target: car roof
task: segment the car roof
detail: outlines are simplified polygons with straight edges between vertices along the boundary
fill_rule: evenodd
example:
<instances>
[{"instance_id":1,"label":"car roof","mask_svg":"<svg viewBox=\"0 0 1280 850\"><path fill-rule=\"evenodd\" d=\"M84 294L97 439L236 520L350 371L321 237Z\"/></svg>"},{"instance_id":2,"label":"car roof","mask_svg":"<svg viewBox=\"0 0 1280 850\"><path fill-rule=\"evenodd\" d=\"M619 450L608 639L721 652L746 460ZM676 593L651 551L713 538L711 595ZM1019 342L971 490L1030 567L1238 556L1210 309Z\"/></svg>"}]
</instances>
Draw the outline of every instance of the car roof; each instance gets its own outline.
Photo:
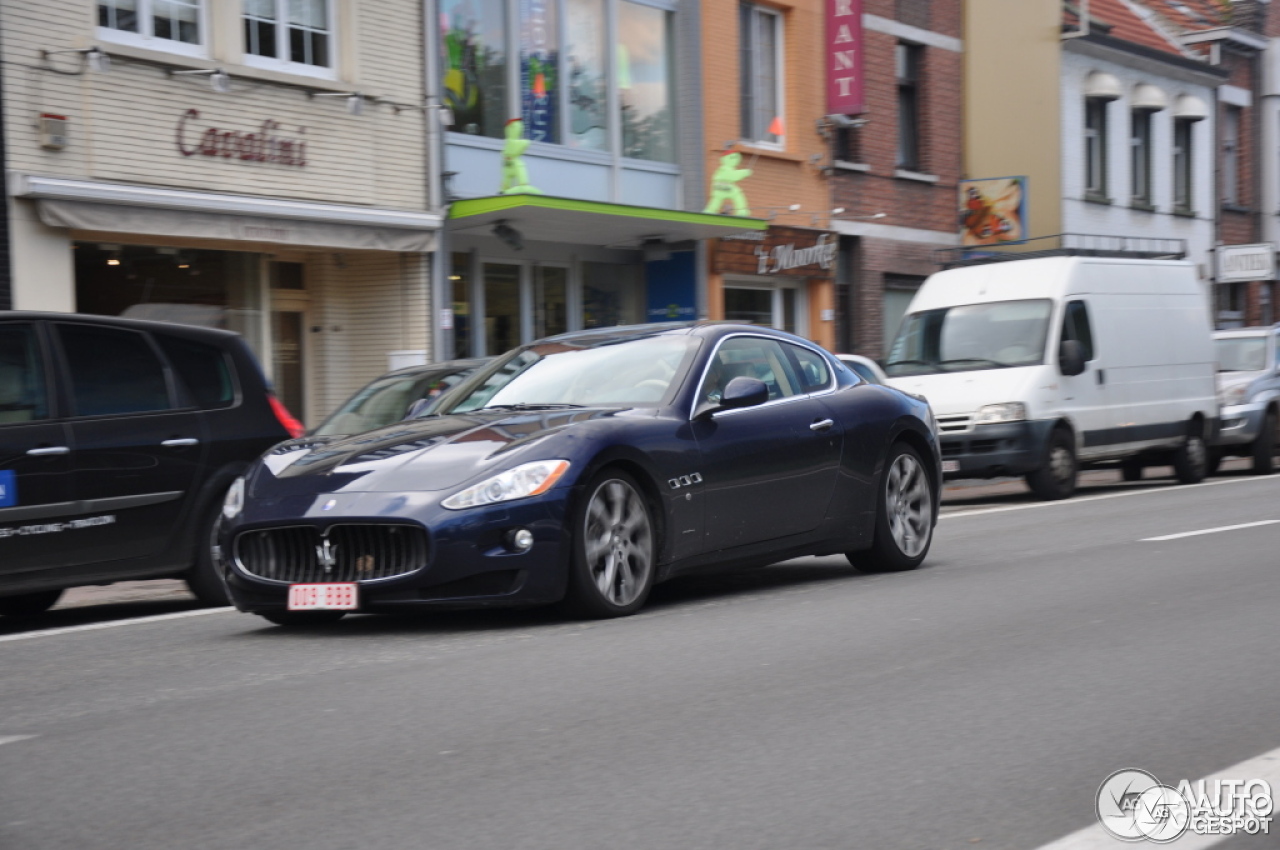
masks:
<instances>
[{"instance_id":1,"label":"car roof","mask_svg":"<svg viewBox=\"0 0 1280 850\"><path fill-rule=\"evenodd\" d=\"M494 358L481 358L461 359L435 362L405 367L385 373L376 380L388 377L409 377L433 373L477 368Z\"/></svg>"},{"instance_id":2,"label":"car roof","mask_svg":"<svg viewBox=\"0 0 1280 850\"><path fill-rule=\"evenodd\" d=\"M104 325L143 331L159 332L184 335L208 339L221 339L240 338L240 334L229 330L182 323L128 318L104 315L39 311L0 311L0 320L52 321Z\"/></svg>"},{"instance_id":3,"label":"car roof","mask_svg":"<svg viewBox=\"0 0 1280 850\"><path fill-rule=\"evenodd\" d=\"M660 335L687 335L714 340L734 334L751 333L770 336L812 346L817 344L798 336L766 326L746 323L718 320L698 320L694 321L615 326L574 331L537 340L528 345L552 343L571 344L586 347L611 344Z\"/></svg>"}]
</instances>

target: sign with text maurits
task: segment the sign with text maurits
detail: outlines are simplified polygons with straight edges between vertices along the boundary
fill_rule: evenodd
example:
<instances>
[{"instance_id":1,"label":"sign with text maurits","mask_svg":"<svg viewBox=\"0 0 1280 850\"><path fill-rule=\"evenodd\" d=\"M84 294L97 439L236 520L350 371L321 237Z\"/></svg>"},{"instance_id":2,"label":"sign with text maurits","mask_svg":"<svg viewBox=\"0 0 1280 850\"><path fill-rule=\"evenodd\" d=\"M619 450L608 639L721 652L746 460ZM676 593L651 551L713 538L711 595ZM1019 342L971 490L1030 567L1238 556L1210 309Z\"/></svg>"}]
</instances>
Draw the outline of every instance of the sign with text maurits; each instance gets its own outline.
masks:
<instances>
[{"instance_id":1,"label":"sign with text maurits","mask_svg":"<svg viewBox=\"0 0 1280 850\"><path fill-rule=\"evenodd\" d=\"M827 114L842 115L856 115L865 111L864 100L862 0L826 0L826 41L825 58L827 65Z\"/></svg>"}]
</instances>

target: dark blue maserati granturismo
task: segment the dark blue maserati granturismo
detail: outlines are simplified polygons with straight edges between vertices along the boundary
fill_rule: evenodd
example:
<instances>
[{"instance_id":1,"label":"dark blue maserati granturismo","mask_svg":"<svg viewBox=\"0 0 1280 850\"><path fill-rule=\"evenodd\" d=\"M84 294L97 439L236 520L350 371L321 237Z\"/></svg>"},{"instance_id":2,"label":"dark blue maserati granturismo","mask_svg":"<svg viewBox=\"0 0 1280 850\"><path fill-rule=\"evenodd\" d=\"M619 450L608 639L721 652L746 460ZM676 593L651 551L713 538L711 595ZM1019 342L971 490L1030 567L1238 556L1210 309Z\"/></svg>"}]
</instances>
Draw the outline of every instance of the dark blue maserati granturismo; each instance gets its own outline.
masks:
<instances>
[{"instance_id":1,"label":"dark blue maserati granturismo","mask_svg":"<svg viewBox=\"0 0 1280 850\"><path fill-rule=\"evenodd\" d=\"M715 323L600 328L547 338L511 351L455 386L434 413L350 437L302 438L276 446L233 486L225 502L218 552L235 606L283 625L319 624L355 612L563 602L580 617L628 615L642 606L655 582L715 565L758 566L801 555L843 553L861 571L897 571L917 567L929 549L937 514L941 464L931 411L925 401L889 387L865 383L830 354L802 338L760 327Z\"/></svg>"}]
</instances>

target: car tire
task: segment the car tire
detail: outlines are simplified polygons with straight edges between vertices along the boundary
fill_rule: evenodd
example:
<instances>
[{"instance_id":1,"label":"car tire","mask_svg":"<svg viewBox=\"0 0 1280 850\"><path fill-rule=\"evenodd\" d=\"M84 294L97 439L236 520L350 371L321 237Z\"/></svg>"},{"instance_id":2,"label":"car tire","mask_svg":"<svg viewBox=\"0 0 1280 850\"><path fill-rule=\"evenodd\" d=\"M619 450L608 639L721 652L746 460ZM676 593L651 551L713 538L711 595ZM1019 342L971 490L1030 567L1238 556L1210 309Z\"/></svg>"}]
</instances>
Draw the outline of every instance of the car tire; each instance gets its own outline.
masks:
<instances>
[{"instance_id":1,"label":"car tire","mask_svg":"<svg viewBox=\"0 0 1280 850\"><path fill-rule=\"evenodd\" d=\"M1174 469L1178 481L1183 484L1196 484L1204 480L1208 473L1208 447L1203 436L1203 428L1198 422L1194 422L1189 430L1188 436L1174 454Z\"/></svg>"},{"instance_id":2,"label":"car tire","mask_svg":"<svg viewBox=\"0 0 1280 850\"><path fill-rule=\"evenodd\" d=\"M207 510L208 515L202 519L199 527L197 549L194 562L183 577L188 587L198 601L205 605L213 607L230 605L230 599L221 565L214 560L213 549L217 543L223 517L222 513L223 499L218 497Z\"/></svg>"},{"instance_id":3,"label":"car tire","mask_svg":"<svg viewBox=\"0 0 1280 850\"><path fill-rule=\"evenodd\" d=\"M1144 470L1144 466L1137 457L1130 457L1124 459L1121 464L1122 479L1127 482L1136 482L1142 479Z\"/></svg>"},{"instance_id":4,"label":"car tire","mask_svg":"<svg viewBox=\"0 0 1280 850\"><path fill-rule=\"evenodd\" d=\"M0 597L0 615L11 616L31 616L43 613L57 603L63 593L63 589L56 589L10 596Z\"/></svg>"},{"instance_id":5,"label":"car tire","mask_svg":"<svg viewBox=\"0 0 1280 850\"><path fill-rule=\"evenodd\" d=\"M935 518L935 493L918 452L909 445L897 443L890 450L878 490L875 529L872 547L868 550L845 553L847 560L858 571L866 573L899 572L916 568L924 559L931 545Z\"/></svg>"},{"instance_id":6,"label":"car tire","mask_svg":"<svg viewBox=\"0 0 1280 850\"><path fill-rule=\"evenodd\" d=\"M255 612L261 617L278 626L293 628L314 628L336 623L344 617L346 612L342 611L268 611L264 612Z\"/></svg>"},{"instance_id":7,"label":"car tire","mask_svg":"<svg viewBox=\"0 0 1280 850\"><path fill-rule=\"evenodd\" d=\"M583 497L574 514L571 535L572 554L564 607L574 616L601 619L630 615L643 606L653 585L657 564L657 531L652 510L643 490L631 476L619 470L605 470L595 477L583 491Z\"/></svg>"},{"instance_id":8,"label":"car tire","mask_svg":"<svg viewBox=\"0 0 1280 850\"><path fill-rule=\"evenodd\" d=\"M1034 494L1042 500L1058 500L1068 498L1076 489L1078 474L1078 465L1073 438L1069 432L1060 426L1052 431L1046 444L1041 466L1025 476L1026 483Z\"/></svg>"},{"instance_id":9,"label":"car tire","mask_svg":"<svg viewBox=\"0 0 1280 850\"><path fill-rule=\"evenodd\" d=\"M1275 458L1277 438L1277 419L1274 411L1268 410L1264 418L1263 424L1251 447L1252 467L1252 473L1262 475L1270 475L1276 471Z\"/></svg>"}]
</instances>

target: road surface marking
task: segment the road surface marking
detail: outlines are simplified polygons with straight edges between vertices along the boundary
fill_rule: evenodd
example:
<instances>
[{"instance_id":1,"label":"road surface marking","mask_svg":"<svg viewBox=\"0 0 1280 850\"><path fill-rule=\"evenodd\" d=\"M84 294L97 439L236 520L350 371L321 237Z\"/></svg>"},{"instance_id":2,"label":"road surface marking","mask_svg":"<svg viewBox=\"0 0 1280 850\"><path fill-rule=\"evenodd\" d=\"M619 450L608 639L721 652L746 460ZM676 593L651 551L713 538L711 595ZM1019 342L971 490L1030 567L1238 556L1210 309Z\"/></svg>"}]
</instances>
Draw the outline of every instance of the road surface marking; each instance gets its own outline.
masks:
<instances>
[{"instance_id":1,"label":"road surface marking","mask_svg":"<svg viewBox=\"0 0 1280 850\"><path fill-rule=\"evenodd\" d=\"M0 642L7 642L119 627L145 623L179 619L235 611L230 607L220 607L132 618L67 627L0 636Z\"/></svg>"},{"instance_id":2,"label":"road surface marking","mask_svg":"<svg viewBox=\"0 0 1280 850\"><path fill-rule=\"evenodd\" d=\"M1273 790L1280 788L1280 748L1205 776L1202 781L1209 783L1219 779L1246 780L1259 779L1267 781ZM1111 850L1115 848L1127 848L1144 847L1149 845L1122 841L1114 837L1098 822L1091 826L1042 846L1037 850ZM1175 850L1204 850L1234 836L1228 835L1199 835L1189 831L1168 845ZM1179 780L1164 777L1159 780L1170 787L1176 787ZM1277 824L1273 818L1273 830Z\"/></svg>"},{"instance_id":3,"label":"road surface marking","mask_svg":"<svg viewBox=\"0 0 1280 850\"><path fill-rule=\"evenodd\" d=\"M1211 528L1142 539L1140 542L1156 542L1209 534L1280 523L1280 520L1275 519Z\"/></svg>"},{"instance_id":4,"label":"road surface marking","mask_svg":"<svg viewBox=\"0 0 1280 850\"><path fill-rule=\"evenodd\" d=\"M38 737L35 735L14 735L4 736L0 735L0 745L7 744L32 739Z\"/></svg>"},{"instance_id":5,"label":"road surface marking","mask_svg":"<svg viewBox=\"0 0 1280 850\"><path fill-rule=\"evenodd\" d=\"M1181 491L1188 489L1237 484L1274 481L1278 479L1268 476L1203 482L1198 484L1180 485L1165 487L1154 487L1145 489L1078 498L990 508L959 511L939 514L940 519L974 516L1021 510L1074 505L1094 501Z\"/></svg>"}]
</instances>

